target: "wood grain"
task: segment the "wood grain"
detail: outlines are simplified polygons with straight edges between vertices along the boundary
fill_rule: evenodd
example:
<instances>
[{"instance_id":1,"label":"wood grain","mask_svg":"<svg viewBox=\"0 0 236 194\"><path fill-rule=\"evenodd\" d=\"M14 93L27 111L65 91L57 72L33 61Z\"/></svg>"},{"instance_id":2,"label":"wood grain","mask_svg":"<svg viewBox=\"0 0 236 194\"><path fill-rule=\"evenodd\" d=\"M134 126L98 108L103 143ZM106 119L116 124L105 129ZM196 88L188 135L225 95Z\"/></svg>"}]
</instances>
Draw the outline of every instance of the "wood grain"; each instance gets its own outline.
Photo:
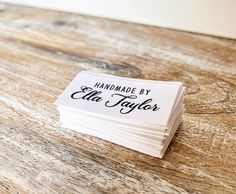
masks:
<instances>
[{"instance_id":1,"label":"wood grain","mask_svg":"<svg viewBox=\"0 0 236 194\"><path fill-rule=\"evenodd\" d=\"M235 126L236 98L236 41L232 40L153 27L67 13L43 10L5 4L0 4L0 161L0 194L17 193L79 193L83 194L98 193L209 193L236 193L236 130ZM97 138L85 135L60 127L59 116L53 103L74 77L80 70L90 70L96 72L103 72L121 76L160 80L171 80L182 81L187 89L184 97L185 111L182 122L163 159L154 158L105 141Z\"/></svg>"}]
</instances>

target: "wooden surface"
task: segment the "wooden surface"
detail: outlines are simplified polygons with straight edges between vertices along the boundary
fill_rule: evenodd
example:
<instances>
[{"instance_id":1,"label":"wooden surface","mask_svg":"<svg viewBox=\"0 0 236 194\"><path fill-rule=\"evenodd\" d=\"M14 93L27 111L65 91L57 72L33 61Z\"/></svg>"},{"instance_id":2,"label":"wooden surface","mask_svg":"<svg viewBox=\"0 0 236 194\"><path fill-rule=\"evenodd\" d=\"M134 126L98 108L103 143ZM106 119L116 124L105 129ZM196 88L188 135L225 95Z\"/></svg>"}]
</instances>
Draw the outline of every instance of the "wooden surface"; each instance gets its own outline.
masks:
<instances>
[{"instance_id":1,"label":"wooden surface","mask_svg":"<svg viewBox=\"0 0 236 194\"><path fill-rule=\"evenodd\" d=\"M0 194L17 193L23 194L28 193L79 193L83 194L96 193L123 193L236 193L236 130L235 126L236 94L236 41L159 28L119 22L104 19L73 14L0 4ZM80 70L90 70L96 72L103 72L121 76L148 79L182 81L186 87L184 102L186 108L183 117L183 121L169 147L163 159L157 159L93 137L85 135L60 127L59 116L53 103L74 77Z\"/></svg>"}]
</instances>

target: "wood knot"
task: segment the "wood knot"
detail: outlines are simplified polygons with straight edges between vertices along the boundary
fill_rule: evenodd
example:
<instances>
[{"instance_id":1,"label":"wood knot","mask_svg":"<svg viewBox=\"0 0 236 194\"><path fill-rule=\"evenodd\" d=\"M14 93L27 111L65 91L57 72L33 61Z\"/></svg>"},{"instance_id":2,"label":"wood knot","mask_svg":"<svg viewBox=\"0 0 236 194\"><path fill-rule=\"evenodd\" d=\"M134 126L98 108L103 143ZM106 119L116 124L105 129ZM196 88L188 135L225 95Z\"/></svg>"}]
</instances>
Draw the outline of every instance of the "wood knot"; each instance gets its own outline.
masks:
<instances>
[{"instance_id":1,"label":"wood knot","mask_svg":"<svg viewBox=\"0 0 236 194\"><path fill-rule=\"evenodd\" d=\"M91 64L91 66L107 71L110 73L113 73L117 75L130 77L137 78L142 78L143 76L141 71L142 70L137 67L133 65L129 64L121 64L113 63L109 61L103 60L94 60Z\"/></svg>"}]
</instances>

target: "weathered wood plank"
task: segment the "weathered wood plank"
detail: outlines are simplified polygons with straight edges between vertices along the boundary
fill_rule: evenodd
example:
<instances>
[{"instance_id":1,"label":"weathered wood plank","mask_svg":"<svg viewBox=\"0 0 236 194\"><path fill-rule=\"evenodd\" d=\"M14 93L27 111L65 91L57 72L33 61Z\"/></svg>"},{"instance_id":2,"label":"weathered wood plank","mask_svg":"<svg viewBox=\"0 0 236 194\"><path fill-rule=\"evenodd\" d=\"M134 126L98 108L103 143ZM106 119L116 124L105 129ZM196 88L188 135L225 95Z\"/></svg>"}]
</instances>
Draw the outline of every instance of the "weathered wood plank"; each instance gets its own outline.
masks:
<instances>
[{"instance_id":1,"label":"weathered wood plank","mask_svg":"<svg viewBox=\"0 0 236 194\"><path fill-rule=\"evenodd\" d=\"M0 189L0 193L137 193L236 193L236 159L235 146L236 134L235 121L236 99L235 79L236 71L236 41L232 40L194 34L171 30L66 13L29 8L4 4L0 13ZM105 72L122 76L161 80L176 80L184 82L186 87L184 120L162 160L145 155L102 140L97 138L85 135L60 127L59 116L53 103L57 97L80 70L91 70L97 72Z\"/></svg>"}]
</instances>

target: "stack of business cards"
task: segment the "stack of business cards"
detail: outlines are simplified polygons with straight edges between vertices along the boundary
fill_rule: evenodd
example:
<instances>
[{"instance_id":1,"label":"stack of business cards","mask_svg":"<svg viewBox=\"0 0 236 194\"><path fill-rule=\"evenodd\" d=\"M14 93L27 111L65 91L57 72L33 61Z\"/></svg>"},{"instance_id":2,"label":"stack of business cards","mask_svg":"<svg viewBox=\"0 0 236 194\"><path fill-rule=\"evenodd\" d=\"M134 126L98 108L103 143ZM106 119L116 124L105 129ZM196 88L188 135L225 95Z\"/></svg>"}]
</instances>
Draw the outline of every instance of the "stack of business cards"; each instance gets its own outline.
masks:
<instances>
[{"instance_id":1,"label":"stack of business cards","mask_svg":"<svg viewBox=\"0 0 236 194\"><path fill-rule=\"evenodd\" d=\"M60 119L63 126L79 132L87 134L101 138L137 151L153 156L162 158L173 136L181 121L183 109L182 100L183 102L183 86L181 82L157 81L145 80L119 77L110 75L87 72L80 72L74 79L56 101L57 108L60 113Z\"/></svg>"}]
</instances>

